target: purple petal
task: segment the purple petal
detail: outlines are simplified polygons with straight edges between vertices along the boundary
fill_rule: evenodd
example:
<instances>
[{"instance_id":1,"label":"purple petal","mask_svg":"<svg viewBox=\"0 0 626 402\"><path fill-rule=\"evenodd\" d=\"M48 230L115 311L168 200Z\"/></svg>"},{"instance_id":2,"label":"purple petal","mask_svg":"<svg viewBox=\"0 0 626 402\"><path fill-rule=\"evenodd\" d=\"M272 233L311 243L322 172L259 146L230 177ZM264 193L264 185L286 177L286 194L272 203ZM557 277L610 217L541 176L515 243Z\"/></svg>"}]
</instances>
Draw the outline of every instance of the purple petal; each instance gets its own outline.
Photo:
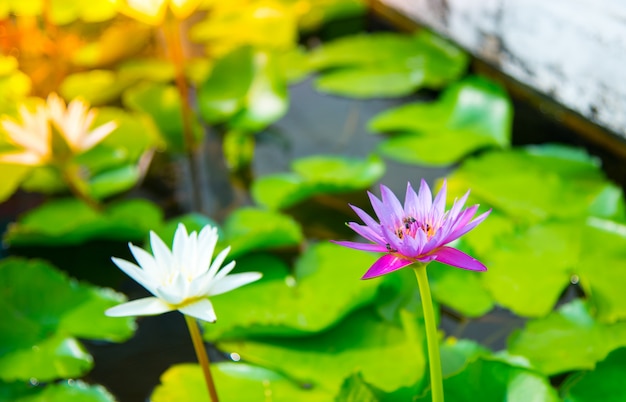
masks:
<instances>
[{"instance_id":1,"label":"purple petal","mask_svg":"<svg viewBox=\"0 0 626 402\"><path fill-rule=\"evenodd\" d=\"M362 243L347 241L341 241L329 240L333 243L342 246L355 249L364 251L379 252L388 252L387 248L383 245L366 243Z\"/></svg>"},{"instance_id":2,"label":"purple petal","mask_svg":"<svg viewBox=\"0 0 626 402\"><path fill-rule=\"evenodd\" d=\"M487 269L481 262L466 254L458 250L451 247L443 247L436 252L436 260L442 263L456 267L468 270L477 271L486 271Z\"/></svg>"},{"instance_id":3,"label":"purple petal","mask_svg":"<svg viewBox=\"0 0 626 402\"><path fill-rule=\"evenodd\" d=\"M382 222L382 218L386 216L390 213L386 207L375 195L368 191L367 193L375 213L380 221Z\"/></svg>"},{"instance_id":4,"label":"purple petal","mask_svg":"<svg viewBox=\"0 0 626 402\"><path fill-rule=\"evenodd\" d=\"M416 193L409 182L407 184L407 188L406 192L404 205L405 213L408 216L415 218L419 217L417 211L420 206L418 195Z\"/></svg>"},{"instance_id":5,"label":"purple petal","mask_svg":"<svg viewBox=\"0 0 626 402\"><path fill-rule=\"evenodd\" d=\"M385 243L381 235L373 230L367 226L363 226L353 222L350 222L346 225L358 234L366 239L375 243Z\"/></svg>"},{"instance_id":6,"label":"purple petal","mask_svg":"<svg viewBox=\"0 0 626 402\"><path fill-rule=\"evenodd\" d=\"M483 221L484 221L486 217L491 213L491 209L477 217L468 224L451 233L446 239L445 244L453 240L462 236L474 228Z\"/></svg>"},{"instance_id":7,"label":"purple petal","mask_svg":"<svg viewBox=\"0 0 626 402\"><path fill-rule=\"evenodd\" d=\"M418 197L418 204L417 209L422 211L422 213L425 213L431 209L432 205L432 194L430 189L426 181L422 178L420 185Z\"/></svg>"},{"instance_id":8,"label":"purple petal","mask_svg":"<svg viewBox=\"0 0 626 402\"><path fill-rule=\"evenodd\" d=\"M380 228L380 224L374 220L371 216L364 211L358 207L349 204L350 206L363 222L364 223L377 233L381 234Z\"/></svg>"},{"instance_id":9,"label":"purple petal","mask_svg":"<svg viewBox=\"0 0 626 402\"><path fill-rule=\"evenodd\" d=\"M363 276L362 279L368 279L389 273L397 270L407 266L413 263L414 261L402 258L398 256L391 254L386 254L378 259Z\"/></svg>"},{"instance_id":10,"label":"purple petal","mask_svg":"<svg viewBox=\"0 0 626 402\"><path fill-rule=\"evenodd\" d=\"M435 198L433 202L434 213L435 221L439 221L445 213L445 208L447 189L447 182L444 178L443 184L441 189Z\"/></svg>"},{"instance_id":11,"label":"purple petal","mask_svg":"<svg viewBox=\"0 0 626 402\"><path fill-rule=\"evenodd\" d=\"M383 204L390 208L393 215L400 217L404 215L404 210L402 205L398 199L392 191L387 187L382 185L380 186L381 192L381 196Z\"/></svg>"},{"instance_id":12,"label":"purple petal","mask_svg":"<svg viewBox=\"0 0 626 402\"><path fill-rule=\"evenodd\" d=\"M455 199L455 200L451 209L448 214L448 219L450 219L455 220L465 204L470 193L469 189L461 198L462 199Z\"/></svg>"}]
</instances>

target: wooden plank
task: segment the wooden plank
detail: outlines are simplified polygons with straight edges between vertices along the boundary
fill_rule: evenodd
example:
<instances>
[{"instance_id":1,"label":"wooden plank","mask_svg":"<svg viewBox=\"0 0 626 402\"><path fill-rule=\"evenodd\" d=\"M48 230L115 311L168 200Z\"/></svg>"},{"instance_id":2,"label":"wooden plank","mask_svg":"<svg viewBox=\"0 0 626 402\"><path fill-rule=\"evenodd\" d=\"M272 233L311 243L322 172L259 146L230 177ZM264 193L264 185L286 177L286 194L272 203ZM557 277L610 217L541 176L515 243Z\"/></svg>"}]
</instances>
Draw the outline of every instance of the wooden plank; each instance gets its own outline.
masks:
<instances>
[{"instance_id":1,"label":"wooden plank","mask_svg":"<svg viewBox=\"0 0 626 402\"><path fill-rule=\"evenodd\" d=\"M549 97L592 122L609 130L622 140L626 139L626 1L615 0L377 0L382 4L395 10L417 22L431 28L454 41L476 56L507 75Z\"/></svg>"}]
</instances>

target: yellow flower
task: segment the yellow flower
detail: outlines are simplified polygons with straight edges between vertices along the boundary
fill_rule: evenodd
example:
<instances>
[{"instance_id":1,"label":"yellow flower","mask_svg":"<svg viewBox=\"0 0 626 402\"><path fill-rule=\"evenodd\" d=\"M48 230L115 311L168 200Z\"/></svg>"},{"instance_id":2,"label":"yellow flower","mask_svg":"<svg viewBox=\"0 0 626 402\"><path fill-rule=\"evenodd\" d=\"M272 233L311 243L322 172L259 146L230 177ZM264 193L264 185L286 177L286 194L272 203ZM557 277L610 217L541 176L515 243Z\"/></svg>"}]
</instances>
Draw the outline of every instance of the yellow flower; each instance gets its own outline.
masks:
<instances>
[{"instance_id":1,"label":"yellow flower","mask_svg":"<svg viewBox=\"0 0 626 402\"><path fill-rule=\"evenodd\" d=\"M161 25L165 17L169 6L174 16L178 19L185 19L195 11L202 0L110 0L115 2L121 12L133 18L145 23L153 25Z\"/></svg>"},{"instance_id":2,"label":"yellow flower","mask_svg":"<svg viewBox=\"0 0 626 402\"><path fill-rule=\"evenodd\" d=\"M97 113L94 109L89 110L89 105L81 100L75 99L66 106L65 102L55 94L50 94L45 105L38 105L33 113L26 106L22 105L19 110L22 123L6 116L0 119L0 125L8 136L9 142L23 150L7 152L0 154L0 162L38 166L47 164L55 160L58 155L54 155L52 129L54 128L62 137L72 155L80 154L90 149L101 141L117 127L116 123L112 121L91 130L90 127L93 123Z\"/></svg>"}]
</instances>

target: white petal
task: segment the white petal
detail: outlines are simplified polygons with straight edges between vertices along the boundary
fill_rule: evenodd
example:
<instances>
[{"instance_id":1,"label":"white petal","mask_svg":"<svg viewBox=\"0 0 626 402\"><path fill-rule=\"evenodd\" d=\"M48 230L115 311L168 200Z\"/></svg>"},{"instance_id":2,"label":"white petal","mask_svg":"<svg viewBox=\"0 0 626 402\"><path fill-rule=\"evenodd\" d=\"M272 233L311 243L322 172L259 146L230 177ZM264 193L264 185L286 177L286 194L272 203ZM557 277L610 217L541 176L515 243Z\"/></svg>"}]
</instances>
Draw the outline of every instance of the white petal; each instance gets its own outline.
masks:
<instances>
[{"instance_id":1,"label":"white petal","mask_svg":"<svg viewBox=\"0 0 626 402\"><path fill-rule=\"evenodd\" d=\"M32 166L38 166L46 163L46 158L39 154L28 150L21 152L12 152L0 154L0 162L11 164L16 164Z\"/></svg>"},{"instance_id":2,"label":"white petal","mask_svg":"<svg viewBox=\"0 0 626 402\"><path fill-rule=\"evenodd\" d=\"M81 146L81 151L86 151L90 149L96 145L100 142L111 133L118 127L116 122L112 121L107 123L96 128L88 134L86 138L83 139Z\"/></svg>"},{"instance_id":3,"label":"white petal","mask_svg":"<svg viewBox=\"0 0 626 402\"><path fill-rule=\"evenodd\" d=\"M262 274L258 272L248 272L228 276L219 281L214 283L210 288L209 295L212 296L224 293L258 280L262 277Z\"/></svg>"},{"instance_id":4,"label":"white petal","mask_svg":"<svg viewBox=\"0 0 626 402\"><path fill-rule=\"evenodd\" d=\"M149 291L155 295L155 290L156 284L152 282L150 277L138 266L130 262L116 257L112 257L112 261L125 273Z\"/></svg>"},{"instance_id":5,"label":"white petal","mask_svg":"<svg viewBox=\"0 0 626 402\"><path fill-rule=\"evenodd\" d=\"M218 254L211 265L209 269L209 273L211 277L214 277L224 261L231 248L232 247L228 246Z\"/></svg>"},{"instance_id":6,"label":"white petal","mask_svg":"<svg viewBox=\"0 0 626 402\"><path fill-rule=\"evenodd\" d=\"M186 315L190 316L209 322L216 322L216 316L212 304L208 299L204 298L178 309L180 312Z\"/></svg>"},{"instance_id":7,"label":"white petal","mask_svg":"<svg viewBox=\"0 0 626 402\"><path fill-rule=\"evenodd\" d=\"M136 261L137 261L140 267L142 267L146 274L152 278L156 279L160 278L163 273L159 269L154 257L149 253L143 249L134 245L131 243L129 243L129 248Z\"/></svg>"},{"instance_id":8,"label":"white petal","mask_svg":"<svg viewBox=\"0 0 626 402\"><path fill-rule=\"evenodd\" d=\"M174 258L179 264L183 263L186 250L188 235L186 228L182 223L179 223L175 232L172 249L172 253Z\"/></svg>"},{"instance_id":9,"label":"white petal","mask_svg":"<svg viewBox=\"0 0 626 402\"><path fill-rule=\"evenodd\" d=\"M157 263L162 272L171 272L179 267L173 267L173 257L171 252L159 236L155 233L151 231L150 234L150 240L152 252Z\"/></svg>"},{"instance_id":10,"label":"white petal","mask_svg":"<svg viewBox=\"0 0 626 402\"><path fill-rule=\"evenodd\" d=\"M236 261L231 261L230 263L225 266L215 275L213 279L214 281L218 281L220 280L230 273L234 268L236 264Z\"/></svg>"},{"instance_id":11,"label":"white petal","mask_svg":"<svg viewBox=\"0 0 626 402\"><path fill-rule=\"evenodd\" d=\"M199 250L198 251L197 261L196 262L198 267L202 267L202 270L208 270L210 266L213 255L218 239L217 228L206 225L201 231L198 237Z\"/></svg>"},{"instance_id":12,"label":"white petal","mask_svg":"<svg viewBox=\"0 0 626 402\"><path fill-rule=\"evenodd\" d=\"M131 316L136 316L155 315L174 310L172 306L155 297L149 297L131 301L108 309L104 312L108 316L114 317Z\"/></svg>"}]
</instances>

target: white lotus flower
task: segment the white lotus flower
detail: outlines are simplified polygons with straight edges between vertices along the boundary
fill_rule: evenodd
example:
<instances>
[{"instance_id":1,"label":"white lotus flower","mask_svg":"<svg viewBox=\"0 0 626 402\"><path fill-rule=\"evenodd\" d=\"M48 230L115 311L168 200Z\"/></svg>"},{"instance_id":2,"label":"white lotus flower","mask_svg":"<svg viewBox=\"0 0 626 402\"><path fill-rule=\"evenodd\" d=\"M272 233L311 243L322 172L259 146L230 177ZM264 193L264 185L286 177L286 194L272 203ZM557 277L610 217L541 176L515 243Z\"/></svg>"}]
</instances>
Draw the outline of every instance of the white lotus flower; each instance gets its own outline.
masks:
<instances>
[{"instance_id":1,"label":"white lotus flower","mask_svg":"<svg viewBox=\"0 0 626 402\"><path fill-rule=\"evenodd\" d=\"M229 246L212 259L218 237L216 228L207 225L199 233L193 232L188 234L184 224L179 224L175 234L171 251L154 232L150 232L150 241L153 255L129 242L129 247L139 266L131 262L113 257L113 261L119 268L153 294L154 296L131 301L108 309L105 313L109 316L131 316L154 315L176 310L186 315L210 322L215 322L216 316L209 297L224 293L260 279L261 273L251 272L228 275L235 266L235 260L220 268L231 248Z\"/></svg>"},{"instance_id":2,"label":"white lotus flower","mask_svg":"<svg viewBox=\"0 0 626 402\"><path fill-rule=\"evenodd\" d=\"M72 154L80 154L90 149L100 142L116 128L117 124L112 121L90 130L97 113L95 109L90 109L88 104L78 99L73 100L66 106L65 102L55 94L49 94L46 105L38 105L33 113L26 106L22 105L19 110L21 123L9 117L3 117L0 121L0 125L8 135L9 141L15 145L24 149L17 151L0 154L0 162L15 163L29 165L45 165L54 159L52 143L51 123L64 139Z\"/></svg>"}]
</instances>

